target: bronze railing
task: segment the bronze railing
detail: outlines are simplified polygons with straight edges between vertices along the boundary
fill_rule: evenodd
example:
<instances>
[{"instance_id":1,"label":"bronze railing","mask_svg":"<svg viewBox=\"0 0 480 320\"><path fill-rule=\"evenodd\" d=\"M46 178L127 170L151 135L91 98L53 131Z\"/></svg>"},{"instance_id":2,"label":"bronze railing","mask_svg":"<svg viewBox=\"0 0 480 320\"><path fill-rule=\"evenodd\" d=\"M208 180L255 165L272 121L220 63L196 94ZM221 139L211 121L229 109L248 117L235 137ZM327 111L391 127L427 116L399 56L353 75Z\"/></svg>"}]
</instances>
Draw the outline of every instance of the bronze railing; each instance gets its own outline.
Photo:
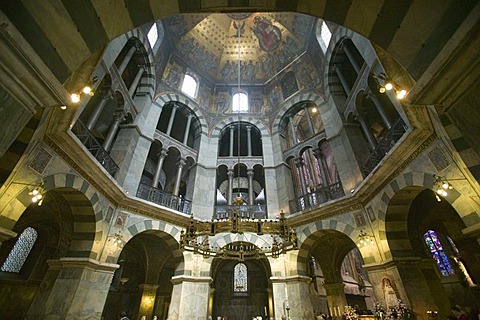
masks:
<instances>
[{"instance_id":1,"label":"bronze railing","mask_svg":"<svg viewBox=\"0 0 480 320\"><path fill-rule=\"evenodd\" d=\"M137 192L137 197L172 209L187 214L191 213L192 206L192 202L180 196L176 196L163 190L159 189L143 183L140 183Z\"/></svg>"},{"instance_id":2,"label":"bronze railing","mask_svg":"<svg viewBox=\"0 0 480 320\"><path fill-rule=\"evenodd\" d=\"M316 189L314 192L303 195L298 197L294 199L289 202L290 213L300 212L309 209L313 209L328 201L340 198L344 196L344 191L341 182L337 182L337 183Z\"/></svg>"},{"instance_id":3,"label":"bronze railing","mask_svg":"<svg viewBox=\"0 0 480 320\"><path fill-rule=\"evenodd\" d=\"M213 219L231 219L234 210L238 210L238 217L245 219L267 219L266 205L240 205L242 206L234 205L215 205Z\"/></svg>"}]
</instances>

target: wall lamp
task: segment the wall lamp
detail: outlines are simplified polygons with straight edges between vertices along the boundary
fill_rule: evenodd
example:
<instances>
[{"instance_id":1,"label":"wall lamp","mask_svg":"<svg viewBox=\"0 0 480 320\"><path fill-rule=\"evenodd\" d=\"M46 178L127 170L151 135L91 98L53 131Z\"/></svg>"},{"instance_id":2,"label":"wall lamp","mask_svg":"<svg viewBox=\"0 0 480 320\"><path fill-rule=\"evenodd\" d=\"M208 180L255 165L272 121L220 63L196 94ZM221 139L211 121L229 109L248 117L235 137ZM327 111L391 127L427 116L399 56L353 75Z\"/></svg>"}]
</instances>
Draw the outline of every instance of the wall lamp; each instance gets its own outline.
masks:
<instances>
[{"instance_id":1,"label":"wall lamp","mask_svg":"<svg viewBox=\"0 0 480 320\"><path fill-rule=\"evenodd\" d=\"M433 177L434 177L434 181L433 188L436 193L436 198L439 203L441 200L440 196L446 197L448 195L447 191L453 189L453 187L444 177L440 176L434 174Z\"/></svg>"},{"instance_id":2,"label":"wall lamp","mask_svg":"<svg viewBox=\"0 0 480 320\"><path fill-rule=\"evenodd\" d=\"M357 247L359 247L359 248L374 244L374 238L373 236L366 233L362 230L361 230L356 242L357 243Z\"/></svg>"},{"instance_id":3,"label":"wall lamp","mask_svg":"<svg viewBox=\"0 0 480 320\"><path fill-rule=\"evenodd\" d=\"M108 241L112 246L115 249L122 249L125 243L125 242L121 233L122 232L118 232L113 235L108 237Z\"/></svg>"},{"instance_id":4,"label":"wall lamp","mask_svg":"<svg viewBox=\"0 0 480 320\"><path fill-rule=\"evenodd\" d=\"M404 99L407 94L407 90L403 89L389 78L388 77L385 73L382 72L377 75L373 75L374 78L379 86L379 91L380 93L384 93L387 91L395 90L396 95L397 99L401 100Z\"/></svg>"},{"instance_id":5,"label":"wall lamp","mask_svg":"<svg viewBox=\"0 0 480 320\"><path fill-rule=\"evenodd\" d=\"M91 81L87 82L83 88L80 91L76 92L70 94L70 99L72 103L76 104L80 102L81 101L81 97L82 95L86 95L93 96L94 94L93 85L97 82L98 78L96 75L95 77L93 77Z\"/></svg>"},{"instance_id":6,"label":"wall lamp","mask_svg":"<svg viewBox=\"0 0 480 320\"><path fill-rule=\"evenodd\" d=\"M46 191L44 188L44 181L41 181L40 184L25 183L19 182L12 182L11 184L23 185L28 187L30 190L28 194L32 203L36 203L38 206L42 206L45 197Z\"/></svg>"}]
</instances>

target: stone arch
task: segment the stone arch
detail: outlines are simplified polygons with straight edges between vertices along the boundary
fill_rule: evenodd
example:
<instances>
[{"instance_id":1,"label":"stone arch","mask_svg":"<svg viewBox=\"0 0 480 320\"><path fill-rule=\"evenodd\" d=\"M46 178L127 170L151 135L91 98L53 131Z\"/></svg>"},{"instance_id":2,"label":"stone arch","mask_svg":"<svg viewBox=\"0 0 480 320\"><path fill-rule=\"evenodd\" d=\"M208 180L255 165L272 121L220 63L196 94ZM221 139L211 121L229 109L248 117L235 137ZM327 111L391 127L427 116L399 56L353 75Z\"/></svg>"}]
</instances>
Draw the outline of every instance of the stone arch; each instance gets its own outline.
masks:
<instances>
[{"instance_id":1,"label":"stone arch","mask_svg":"<svg viewBox=\"0 0 480 320\"><path fill-rule=\"evenodd\" d=\"M220 134L222 130L227 126L233 123L243 122L248 123L256 127L260 132L262 137L268 136L270 135L270 131L267 125L266 125L261 121L257 118L251 116L243 115L232 115L217 123L212 129L210 134L212 138L220 138Z\"/></svg>"},{"instance_id":2,"label":"stone arch","mask_svg":"<svg viewBox=\"0 0 480 320\"><path fill-rule=\"evenodd\" d=\"M45 191L55 190L59 194L67 201L70 206L73 216L74 223L73 240L67 255L73 257L86 257L94 259L98 259L99 254L96 250L94 244L102 239L103 233L102 229L103 217L102 205L100 199L100 197L95 188L82 178L73 174L67 173L48 176L43 179Z\"/></svg>"},{"instance_id":3,"label":"stone arch","mask_svg":"<svg viewBox=\"0 0 480 320\"><path fill-rule=\"evenodd\" d=\"M212 247L216 247L221 248L228 244L241 241L252 244L260 248L267 247L271 246L271 242L266 240L265 238L253 233L244 233L242 234L236 234L236 236L232 236L231 234L224 234L213 238L210 242Z\"/></svg>"},{"instance_id":4,"label":"stone arch","mask_svg":"<svg viewBox=\"0 0 480 320\"><path fill-rule=\"evenodd\" d=\"M126 45L129 40L134 39L141 46L142 50L143 57L146 62L145 67L145 76L141 78L141 82L138 85L137 93L148 94L152 98L154 97L156 85L156 72L154 66L154 55L147 38L147 35L139 28L134 28L115 40L120 41L122 48Z\"/></svg>"},{"instance_id":5,"label":"stone arch","mask_svg":"<svg viewBox=\"0 0 480 320\"><path fill-rule=\"evenodd\" d=\"M313 248L316 242L320 239L321 235L320 231L330 230L338 232L348 237L351 241L355 241L360 234L360 231L356 229L351 225L335 219L326 219L311 223L300 228L297 228L297 232L299 249L297 263L298 274L301 275L308 276L308 271L306 267L309 261L309 254Z\"/></svg>"},{"instance_id":6,"label":"stone arch","mask_svg":"<svg viewBox=\"0 0 480 320\"><path fill-rule=\"evenodd\" d=\"M192 111L196 116L201 126L202 135L207 135L208 131L208 125L206 119L201 110L198 106L197 103L182 94L174 93L163 93L156 96L154 100L153 104L161 108L167 103L173 101L181 103L185 105L192 110Z\"/></svg>"},{"instance_id":7,"label":"stone arch","mask_svg":"<svg viewBox=\"0 0 480 320\"><path fill-rule=\"evenodd\" d=\"M380 198L382 205L386 207L386 212L380 212L378 218L380 222L378 226L378 233L386 235L385 239L381 239L384 248L390 248L391 256L412 256L413 252L407 231L407 219L409 212L410 205L419 193L425 189L434 189L434 180L433 173L425 172L408 172L398 176L386 186ZM441 201L447 201L459 215L465 225L468 227L476 223L478 216L475 210L469 203L468 198L460 193L455 189L451 189L448 196ZM405 232L395 232L402 229ZM394 231L395 237L392 236Z\"/></svg>"},{"instance_id":8,"label":"stone arch","mask_svg":"<svg viewBox=\"0 0 480 320\"><path fill-rule=\"evenodd\" d=\"M177 267L175 274L183 274L184 271L183 254L179 247L180 234L181 228L178 227L167 222L157 220L147 219L129 226L120 233L126 243L135 236L143 232L151 230L158 231L162 231L157 234L161 239L165 241L168 246L172 251ZM118 259L120 252L116 252L114 256L109 256L106 261L115 261Z\"/></svg>"},{"instance_id":9,"label":"stone arch","mask_svg":"<svg viewBox=\"0 0 480 320\"><path fill-rule=\"evenodd\" d=\"M325 102L323 97L315 93L303 93L299 95L294 95L293 98L289 99L284 102L282 106L279 110L272 124L272 128L280 128L281 119L282 119L291 107L302 101L310 101L314 103L318 106L319 110L322 110L326 103Z\"/></svg>"}]
</instances>

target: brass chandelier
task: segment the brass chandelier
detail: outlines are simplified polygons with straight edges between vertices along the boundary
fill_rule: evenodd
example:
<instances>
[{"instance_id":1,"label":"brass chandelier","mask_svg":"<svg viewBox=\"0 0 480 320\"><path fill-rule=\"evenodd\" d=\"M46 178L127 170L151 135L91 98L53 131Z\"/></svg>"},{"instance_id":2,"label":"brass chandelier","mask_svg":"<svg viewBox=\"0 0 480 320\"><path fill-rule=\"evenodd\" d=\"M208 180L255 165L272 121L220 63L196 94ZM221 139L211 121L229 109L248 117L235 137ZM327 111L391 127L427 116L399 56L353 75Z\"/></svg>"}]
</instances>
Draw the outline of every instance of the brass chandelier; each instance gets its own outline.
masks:
<instances>
[{"instance_id":1,"label":"brass chandelier","mask_svg":"<svg viewBox=\"0 0 480 320\"><path fill-rule=\"evenodd\" d=\"M210 257L219 257L223 259L233 259L241 261L251 259L257 259L262 255L269 256L276 258L288 251L298 249L298 242L296 231L288 226L283 210L278 219L246 219L239 217L239 212L243 203L243 198L239 196L235 199L231 217L228 219L215 219L211 221L195 221L191 215L188 228L181 231L180 242L180 249L203 255L205 258ZM246 243L242 241L228 244L223 247L211 246L209 238L222 233L242 234L247 233L255 233L260 236L267 234L271 235L272 241L271 245L263 247L259 247L250 243Z\"/></svg>"}]
</instances>

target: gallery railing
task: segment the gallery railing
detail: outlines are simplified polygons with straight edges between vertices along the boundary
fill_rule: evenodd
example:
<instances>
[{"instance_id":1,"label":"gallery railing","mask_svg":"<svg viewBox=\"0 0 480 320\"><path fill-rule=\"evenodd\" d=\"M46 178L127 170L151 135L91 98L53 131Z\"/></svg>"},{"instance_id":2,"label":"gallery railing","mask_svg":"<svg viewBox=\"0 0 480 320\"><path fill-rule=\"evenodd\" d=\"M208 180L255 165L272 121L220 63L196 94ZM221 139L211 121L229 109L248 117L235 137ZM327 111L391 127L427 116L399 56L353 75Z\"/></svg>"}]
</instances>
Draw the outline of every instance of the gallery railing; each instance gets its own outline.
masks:
<instances>
[{"instance_id":1,"label":"gallery railing","mask_svg":"<svg viewBox=\"0 0 480 320\"><path fill-rule=\"evenodd\" d=\"M186 214L190 214L192 207L192 202L180 196L176 196L163 190L159 189L143 183L140 183L137 193L137 197L158 204L175 210Z\"/></svg>"},{"instance_id":2,"label":"gallery railing","mask_svg":"<svg viewBox=\"0 0 480 320\"><path fill-rule=\"evenodd\" d=\"M389 131L379 142L375 150L371 153L370 157L362 167L362 170L365 177L372 172L375 168L385 156L393 147L396 143L403 135L407 130L408 128L401 117L392 127Z\"/></svg>"},{"instance_id":3,"label":"gallery railing","mask_svg":"<svg viewBox=\"0 0 480 320\"><path fill-rule=\"evenodd\" d=\"M233 210L238 210L238 217L245 219L267 219L266 205L240 205L242 206L234 205L215 205L213 219L231 219Z\"/></svg>"},{"instance_id":4,"label":"gallery railing","mask_svg":"<svg viewBox=\"0 0 480 320\"><path fill-rule=\"evenodd\" d=\"M79 118L73 126L71 130L89 151L106 170L109 174L113 177L117 171L118 171L119 167L93 135L87 128Z\"/></svg>"},{"instance_id":5,"label":"gallery railing","mask_svg":"<svg viewBox=\"0 0 480 320\"><path fill-rule=\"evenodd\" d=\"M308 209L312 209L317 207L326 202L331 200L340 198L344 196L344 191L341 182L337 182L328 186L319 188L313 192L305 195L300 196L290 201L289 204L290 212L293 213L302 211Z\"/></svg>"}]
</instances>

